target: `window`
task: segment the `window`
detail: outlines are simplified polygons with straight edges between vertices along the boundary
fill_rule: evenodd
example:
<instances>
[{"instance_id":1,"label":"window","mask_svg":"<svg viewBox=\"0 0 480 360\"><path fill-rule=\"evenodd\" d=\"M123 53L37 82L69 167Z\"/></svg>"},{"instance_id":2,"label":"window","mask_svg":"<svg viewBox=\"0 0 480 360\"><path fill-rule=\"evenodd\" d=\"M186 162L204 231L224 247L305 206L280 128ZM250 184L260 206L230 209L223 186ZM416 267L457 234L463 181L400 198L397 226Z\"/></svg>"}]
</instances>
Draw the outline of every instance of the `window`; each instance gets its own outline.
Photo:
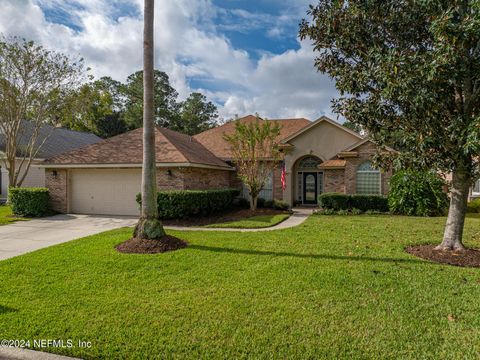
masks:
<instances>
[{"instance_id":1,"label":"window","mask_svg":"<svg viewBox=\"0 0 480 360\"><path fill-rule=\"evenodd\" d=\"M263 189L260 192L258 198L262 198L265 200L273 200L273 172L272 171L265 182ZM250 201L250 197L248 187L244 184L243 183L242 193L242 197Z\"/></svg>"},{"instance_id":2,"label":"window","mask_svg":"<svg viewBox=\"0 0 480 360\"><path fill-rule=\"evenodd\" d=\"M299 162L298 167L299 170L316 171L318 170L318 166L321 162L318 158L310 156L304 158Z\"/></svg>"},{"instance_id":3,"label":"window","mask_svg":"<svg viewBox=\"0 0 480 360\"><path fill-rule=\"evenodd\" d=\"M372 163L368 161L363 163L358 167L356 175L356 194L381 194L381 175L380 170L373 168Z\"/></svg>"},{"instance_id":4,"label":"window","mask_svg":"<svg viewBox=\"0 0 480 360\"><path fill-rule=\"evenodd\" d=\"M473 192L475 194L480 194L480 179L478 180L474 183Z\"/></svg>"}]
</instances>

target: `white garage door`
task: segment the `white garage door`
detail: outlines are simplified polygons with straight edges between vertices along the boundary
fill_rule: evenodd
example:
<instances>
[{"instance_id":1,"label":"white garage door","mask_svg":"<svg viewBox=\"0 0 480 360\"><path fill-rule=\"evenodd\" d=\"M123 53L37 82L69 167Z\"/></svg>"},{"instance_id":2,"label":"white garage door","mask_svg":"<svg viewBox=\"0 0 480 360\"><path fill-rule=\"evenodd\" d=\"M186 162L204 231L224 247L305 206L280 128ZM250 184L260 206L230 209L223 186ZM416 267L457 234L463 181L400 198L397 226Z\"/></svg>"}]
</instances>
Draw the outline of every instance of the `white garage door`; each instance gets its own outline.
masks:
<instances>
[{"instance_id":1,"label":"white garage door","mask_svg":"<svg viewBox=\"0 0 480 360\"><path fill-rule=\"evenodd\" d=\"M125 215L139 215L139 210L136 201L136 195L141 191L141 169L76 169L71 172L71 212L81 214Z\"/></svg>"}]
</instances>

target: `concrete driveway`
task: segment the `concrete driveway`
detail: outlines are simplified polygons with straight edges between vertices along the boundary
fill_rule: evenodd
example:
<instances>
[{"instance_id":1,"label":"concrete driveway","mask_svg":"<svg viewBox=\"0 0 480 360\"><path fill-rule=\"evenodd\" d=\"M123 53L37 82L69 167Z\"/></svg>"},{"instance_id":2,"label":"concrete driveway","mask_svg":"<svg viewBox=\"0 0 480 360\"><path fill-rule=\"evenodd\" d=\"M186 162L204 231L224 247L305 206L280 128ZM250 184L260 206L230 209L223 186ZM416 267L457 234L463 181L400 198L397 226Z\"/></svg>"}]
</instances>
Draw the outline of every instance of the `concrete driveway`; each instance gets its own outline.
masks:
<instances>
[{"instance_id":1,"label":"concrete driveway","mask_svg":"<svg viewBox=\"0 0 480 360\"><path fill-rule=\"evenodd\" d=\"M6 259L33 251L50 246L121 227L132 226L137 222L138 218L120 216L72 215L69 214L65 215L60 215L27 221L22 221L7 225L0 226L0 260Z\"/></svg>"}]
</instances>

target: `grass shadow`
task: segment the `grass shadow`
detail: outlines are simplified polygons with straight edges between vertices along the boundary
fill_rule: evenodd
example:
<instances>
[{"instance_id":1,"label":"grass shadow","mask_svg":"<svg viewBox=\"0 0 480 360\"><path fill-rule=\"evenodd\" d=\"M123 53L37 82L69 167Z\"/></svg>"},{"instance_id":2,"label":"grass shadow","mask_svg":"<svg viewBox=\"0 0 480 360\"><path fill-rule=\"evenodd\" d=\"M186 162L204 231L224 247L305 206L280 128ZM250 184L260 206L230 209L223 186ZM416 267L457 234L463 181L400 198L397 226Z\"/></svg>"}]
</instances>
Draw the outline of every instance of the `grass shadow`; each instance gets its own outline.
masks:
<instances>
[{"instance_id":1,"label":"grass shadow","mask_svg":"<svg viewBox=\"0 0 480 360\"><path fill-rule=\"evenodd\" d=\"M329 255L327 254L302 254L285 252L265 251L241 249L216 247L190 244L189 248L203 251L207 251L221 253L229 253L249 255L270 256L287 257L330 260L359 261L373 261L377 262L400 263L422 264L426 264L430 265L435 264L430 262L418 259L398 258L382 258L358 256Z\"/></svg>"},{"instance_id":2,"label":"grass shadow","mask_svg":"<svg viewBox=\"0 0 480 360\"><path fill-rule=\"evenodd\" d=\"M17 312L18 310L16 309L1 305L0 306L0 315L2 315L6 313L13 312Z\"/></svg>"}]
</instances>

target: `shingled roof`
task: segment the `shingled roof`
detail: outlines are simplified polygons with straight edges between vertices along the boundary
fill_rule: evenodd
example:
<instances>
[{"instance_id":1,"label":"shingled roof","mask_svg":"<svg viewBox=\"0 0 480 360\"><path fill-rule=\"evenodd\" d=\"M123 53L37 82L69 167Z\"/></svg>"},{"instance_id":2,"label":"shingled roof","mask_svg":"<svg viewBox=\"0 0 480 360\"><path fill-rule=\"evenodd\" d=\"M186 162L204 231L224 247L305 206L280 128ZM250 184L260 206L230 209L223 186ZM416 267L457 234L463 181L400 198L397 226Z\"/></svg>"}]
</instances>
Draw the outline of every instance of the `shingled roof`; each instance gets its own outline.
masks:
<instances>
[{"instance_id":1,"label":"shingled roof","mask_svg":"<svg viewBox=\"0 0 480 360\"><path fill-rule=\"evenodd\" d=\"M45 164L58 165L138 165L142 164L143 153L142 144L142 136L143 130L140 128L102 141L98 143L54 157L45 161ZM155 127L155 139L156 157L157 163L164 163L184 165L187 164L209 166L228 169L232 169L230 166L218 158L191 136L183 134L165 128Z\"/></svg>"},{"instance_id":2,"label":"shingled roof","mask_svg":"<svg viewBox=\"0 0 480 360\"><path fill-rule=\"evenodd\" d=\"M36 140L35 147L40 147L35 157L38 159L43 159L50 158L69 151L92 144L96 143L102 140L101 138L91 133L75 131L63 128L54 127L49 125L43 125L40 129ZM18 156L24 156L21 151L30 141L32 134L35 130L35 125L28 121L23 121L19 132L18 143L18 147L19 151ZM0 151L5 151L5 135L0 133Z\"/></svg>"},{"instance_id":3,"label":"shingled roof","mask_svg":"<svg viewBox=\"0 0 480 360\"><path fill-rule=\"evenodd\" d=\"M256 120L256 116L249 115L233 121L228 122L222 125L205 131L193 137L200 142L214 154L218 157L224 159L232 159L232 154L230 144L222 138L225 134L230 135L234 133L235 129L235 122L250 123ZM272 121L278 123L280 126L280 134L277 139L278 143L285 138L295 133L311 123L308 119L302 118L296 118L292 119L277 119L267 120L259 119L262 121Z\"/></svg>"}]
</instances>

